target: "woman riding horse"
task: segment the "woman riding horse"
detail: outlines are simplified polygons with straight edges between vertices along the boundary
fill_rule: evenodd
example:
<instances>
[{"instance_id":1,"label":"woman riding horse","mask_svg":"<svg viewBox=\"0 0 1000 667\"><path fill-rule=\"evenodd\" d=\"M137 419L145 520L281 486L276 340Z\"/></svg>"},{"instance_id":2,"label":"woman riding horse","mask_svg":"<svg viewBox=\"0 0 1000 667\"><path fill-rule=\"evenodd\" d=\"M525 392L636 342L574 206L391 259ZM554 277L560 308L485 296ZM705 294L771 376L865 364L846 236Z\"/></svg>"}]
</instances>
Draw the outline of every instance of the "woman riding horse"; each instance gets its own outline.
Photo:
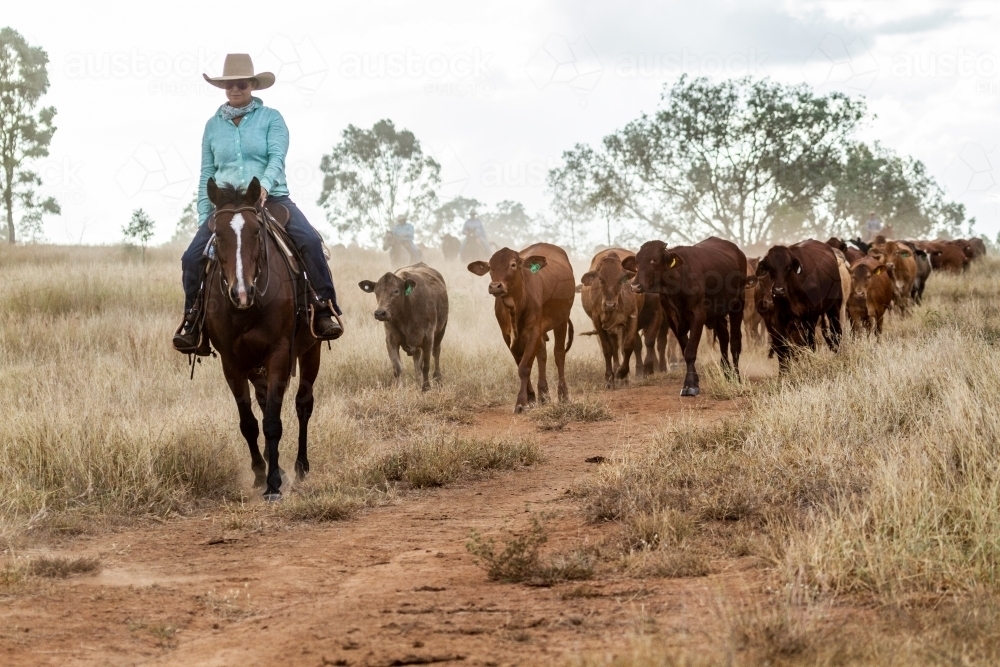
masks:
<instances>
[{"instance_id":1,"label":"woman riding horse","mask_svg":"<svg viewBox=\"0 0 1000 667\"><path fill-rule=\"evenodd\" d=\"M198 200L199 228L182 259L183 283L185 294L185 321L173 339L174 348L187 354L198 351L201 335L198 324L203 319L196 310L198 293L203 280L207 261L205 250L213 234L206 222L215 209L207 193L209 179L245 189L255 176L261 185L260 205L282 205L290 214L285 228L299 252L317 300L312 331L319 340L334 340L342 335L343 327L333 314L341 315L331 274L323 252L321 238L290 198L285 175L285 160L289 144L288 128L279 112L264 106L261 100L252 96L252 91L265 89L273 85L275 78L271 72L255 73L250 56L246 54L228 54L225 60L222 77L202 76L211 84L226 91L227 100L206 124L202 142L202 161Z\"/></svg>"}]
</instances>

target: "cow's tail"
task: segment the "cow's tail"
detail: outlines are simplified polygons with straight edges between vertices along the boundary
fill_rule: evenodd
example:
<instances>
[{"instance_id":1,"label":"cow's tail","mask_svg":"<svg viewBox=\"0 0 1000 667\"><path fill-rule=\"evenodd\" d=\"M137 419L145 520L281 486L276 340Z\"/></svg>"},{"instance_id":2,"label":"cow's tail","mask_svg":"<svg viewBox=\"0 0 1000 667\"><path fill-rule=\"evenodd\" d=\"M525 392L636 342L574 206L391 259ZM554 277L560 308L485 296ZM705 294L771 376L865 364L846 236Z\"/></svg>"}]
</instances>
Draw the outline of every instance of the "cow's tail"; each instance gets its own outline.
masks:
<instances>
[{"instance_id":1,"label":"cow's tail","mask_svg":"<svg viewBox=\"0 0 1000 667\"><path fill-rule=\"evenodd\" d=\"M568 319L568 335L566 343L565 350L567 352L569 351L572 345L574 336L574 329L572 321Z\"/></svg>"}]
</instances>

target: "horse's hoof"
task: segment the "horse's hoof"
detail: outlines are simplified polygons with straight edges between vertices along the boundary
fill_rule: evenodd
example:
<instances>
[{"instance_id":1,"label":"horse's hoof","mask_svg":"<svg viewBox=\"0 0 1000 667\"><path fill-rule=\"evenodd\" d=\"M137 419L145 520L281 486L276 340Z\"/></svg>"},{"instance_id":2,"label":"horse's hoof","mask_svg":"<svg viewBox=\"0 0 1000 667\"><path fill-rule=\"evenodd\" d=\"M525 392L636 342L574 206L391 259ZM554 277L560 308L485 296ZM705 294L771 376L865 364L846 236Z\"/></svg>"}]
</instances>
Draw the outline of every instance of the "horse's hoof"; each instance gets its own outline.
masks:
<instances>
[{"instance_id":1,"label":"horse's hoof","mask_svg":"<svg viewBox=\"0 0 1000 667\"><path fill-rule=\"evenodd\" d=\"M295 464L296 478L298 482L304 480L309 470L308 464L304 465L297 461Z\"/></svg>"},{"instance_id":2,"label":"horse's hoof","mask_svg":"<svg viewBox=\"0 0 1000 667\"><path fill-rule=\"evenodd\" d=\"M697 387L684 387L680 394L683 397L692 397L696 396L700 393L700 389Z\"/></svg>"},{"instance_id":3,"label":"horse's hoof","mask_svg":"<svg viewBox=\"0 0 1000 667\"><path fill-rule=\"evenodd\" d=\"M280 491L278 492L266 492L262 495L265 501L271 503L278 502L282 500L282 495Z\"/></svg>"}]
</instances>

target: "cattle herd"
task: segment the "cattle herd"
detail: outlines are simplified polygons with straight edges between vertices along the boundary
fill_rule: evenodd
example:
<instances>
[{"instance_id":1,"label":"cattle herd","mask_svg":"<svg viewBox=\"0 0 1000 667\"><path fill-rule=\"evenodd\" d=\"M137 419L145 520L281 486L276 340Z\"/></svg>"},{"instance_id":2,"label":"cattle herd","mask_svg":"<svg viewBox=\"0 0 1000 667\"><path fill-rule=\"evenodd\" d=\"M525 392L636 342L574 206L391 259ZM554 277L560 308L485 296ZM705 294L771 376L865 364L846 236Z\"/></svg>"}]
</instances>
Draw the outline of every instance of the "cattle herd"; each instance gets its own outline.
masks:
<instances>
[{"instance_id":1,"label":"cattle herd","mask_svg":"<svg viewBox=\"0 0 1000 667\"><path fill-rule=\"evenodd\" d=\"M495 298L495 314L502 335L517 364L520 386L514 412L548 399L546 343L552 331L560 401L568 400L564 362L574 336L570 313L577 292L592 323L604 356L607 387L627 381L633 354L638 375L667 370L668 330L687 364L681 396L698 396L699 380L695 365L702 332L707 327L719 344L722 369L737 381L744 329L753 341L769 340L769 356L776 356L783 374L797 348L816 348L817 333L833 351L838 350L848 319L853 330L881 334L886 311L907 315L913 303L920 304L927 280L934 271L958 273L987 251L981 239L941 241L892 240L877 235L870 244L857 239L807 240L790 245L774 245L762 257L749 259L736 244L713 236L692 246L669 246L661 241L648 241L636 252L616 247L598 251L577 286L567 252L555 245L539 242L519 252L503 247L487 261L472 262L467 269L478 276L490 275L489 294ZM440 273L420 262L358 285L379 298L375 318L384 323L388 353L397 379L402 377L399 348L411 355L423 388L428 390L430 358L434 356L434 378L440 381L439 352L448 319L448 290ZM529 378L536 360L538 368L537 395Z\"/></svg>"}]
</instances>

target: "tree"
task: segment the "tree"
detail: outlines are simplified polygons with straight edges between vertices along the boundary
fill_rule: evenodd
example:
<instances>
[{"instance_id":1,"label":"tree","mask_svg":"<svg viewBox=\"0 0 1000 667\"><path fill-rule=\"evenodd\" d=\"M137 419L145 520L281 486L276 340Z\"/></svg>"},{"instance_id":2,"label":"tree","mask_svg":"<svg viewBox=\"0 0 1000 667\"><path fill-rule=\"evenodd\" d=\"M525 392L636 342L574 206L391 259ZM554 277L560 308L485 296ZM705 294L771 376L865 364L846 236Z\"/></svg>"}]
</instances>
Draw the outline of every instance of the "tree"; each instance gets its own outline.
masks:
<instances>
[{"instance_id":1,"label":"tree","mask_svg":"<svg viewBox=\"0 0 1000 667\"><path fill-rule=\"evenodd\" d=\"M142 249L142 255L144 261L146 248L149 241L153 236L155 224L141 208L133 211L131 218L128 224L124 225L122 229L126 243L131 243L138 242Z\"/></svg>"},{"instance_id":2,"label":"tree","mask_svg":"<svg viewBox=\"0 0 1000 667\"><path fill-rule=\"evenodd\" d=\"M467 198L459 195L434 210L431 224L425 227L427 233L419 235L427 237L427 240L435 239L441 235L447 233L459 235L463 224L472 210L484 210L486 205L473 198Z\"/></svg>"},{"instance_id":3,"label":"tree","mask_svg":"<svg viewBox=\"0 0 1000 667\"><path fill-rule=\"evenodd\" d=\"M440 182L440 166L433 158L424 155L419 142L411 131L397 130L391 120L380 120L369 130L350 125L342 132L342 141L334 146L331 153L322 157L320 167L324 175L322 191L317 203L326 209L328 220L340 233L352 233L355 238L366 233L369 241L376 241L391 229L398 214L407 214L412 222L421 221L433 211L437 203L436 189Z\"/></svg>"},{"instance_id":4,"label":"tree","mask_svg":"<svg viewBox=\"0 0 1000 667\"><path fill-rule=\"evenodd\" d=\"M830 233L846 236L862 233L862 227L870 212L875 212L881 219L884 225L892 228L897 237L925 237L937 234L952 236L960 234L965 215L964 205L946 201L941 187L929 176L923 163L912 158L902 157L877 142L870 145L858 141L848 147L844 160L831 184L826 200L828 222L823 227Z\"/></svg>"},{"instance_id":5,"label":"tree","mask_svg":"<svg viewBox=\"0 0 1000 667\"><path fill-rule=\"evenodd\" d=\"M595 212L602 205L609 222L613 218L639 220L670 239L693 242L713 233L746 246L774 239L790 225L803 224L816 201L826 189L839 166L845 141L865 114L865 104L837 92L818 97L807 85L790 86L745 78L714 83L704 78L690 80L684 75L663 96L664 107L652 116L644 115L604 139L600 153L582 145L564 154L564 166L550 173L551 180L578 179L584 194L574 200Z\"/></svg>"},{"instance_id":6,"label":"tree","mask_svg":"<svg viewBox=\"0 0 1000 667\"><path fill-rule=\"evenodd\" d=\"M509 200L505 200L498 203L494 211L484 211L480 216L489 237L500 246L505 246L518 250L530 244L536 236L534 221L521 203Z\"/></svg>"},{"instance_id":7,"label":"tree","mask_svg":"<svg viewBox=\"0 0 1000 667\"><path fill-rule=\"evenodd\" d=\"M179 242L184 241L189 242L197 232L199 226L199 217L197 207L197 193L196 192L193 200L185 207L175 229L171 242Z\"/></svg>"},{"instance_id":8,"label":"tree","mask_svg":"<svg viewBox=\"0 0 1000 667\"><path fill-rule=\"evenodd\" d=\"M48 56L42 48L30 46L20 34L11 28L2 28L0 32L0 168L0 191L6 215L6 239L11 244L16 242L14 213L15 205L22 211L21 226L29 236L37 238L41 229L41 218L44 213L58 214L60 210L55 198L37 198L35 187L41 185L41 178L26 166L31 160L48 155L48 147L56 129L53 123L56 112L53 107L41 108L35 116L34 109L49 86L47 71Z\"/></svg>"}]
</instances>

